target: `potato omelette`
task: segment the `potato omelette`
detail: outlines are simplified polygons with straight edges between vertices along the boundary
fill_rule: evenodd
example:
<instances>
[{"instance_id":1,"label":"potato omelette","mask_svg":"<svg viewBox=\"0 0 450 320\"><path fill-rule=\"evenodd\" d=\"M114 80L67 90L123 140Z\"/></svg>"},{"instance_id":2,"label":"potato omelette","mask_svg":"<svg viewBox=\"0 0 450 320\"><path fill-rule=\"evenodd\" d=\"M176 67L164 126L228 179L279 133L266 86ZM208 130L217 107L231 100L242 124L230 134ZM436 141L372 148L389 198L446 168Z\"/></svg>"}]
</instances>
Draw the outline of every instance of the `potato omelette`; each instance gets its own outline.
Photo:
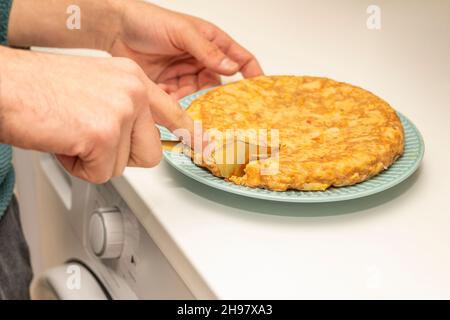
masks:
<instances>
[{"instance_id":1,"label":"potato omelette","mask_svg":"<svg viewBox=\"0 0 450 320\"><path fill-rule=\"evenodd\" d=\"M338 187L352 185L366 180L386 169L403 153L404 145L403 127L394 109L386 102L370 92L355 86L325 78L304 76L262 76L225 85L214 89L196 99L188 109L188 113L196 120L201 120L204 130L213 129L224 131L228 129L251 129L278 130L280 147L276 159L272 158L255 160L246 164L243 176L232 176L227 179L235 184L256 188L264 188L276 191L284 191L290 189L309 191L325 190L331 186ZM277 160L277 173L269 174L262 173L262 169L271 167ZM203 165L217 176L218 171L214 164Z\"/></svg>"}]
</instances>

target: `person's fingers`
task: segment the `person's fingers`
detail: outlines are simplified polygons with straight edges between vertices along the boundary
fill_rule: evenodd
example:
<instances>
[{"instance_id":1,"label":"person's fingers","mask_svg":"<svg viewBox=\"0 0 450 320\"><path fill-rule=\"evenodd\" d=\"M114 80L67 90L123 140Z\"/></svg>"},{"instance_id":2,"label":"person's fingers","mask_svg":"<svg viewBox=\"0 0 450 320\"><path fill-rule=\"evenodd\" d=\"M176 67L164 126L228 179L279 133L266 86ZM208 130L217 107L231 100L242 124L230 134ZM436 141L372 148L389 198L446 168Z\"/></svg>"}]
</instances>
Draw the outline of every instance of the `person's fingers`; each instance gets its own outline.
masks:
<instances>
[{"instance_id":1,"label":"person's fingers","mask_svg":"<svg viewBox=\"0 0 450 320\"><path fill-rule=\"evenodd\" d=\"M179 87L183 87L188 86L197 87L197 75L195 74L188 74L180 77L178 83L179 83Z\"/></svg>"},{"instance_id":2,"label":"person's fingers","mask_svg":"<svg viewBox=\"0 0 450 320\"><path fill-rule=\"evenodd\" d=\"M158 84L161 89L162 87L163 91L164 91L169 94L178 90L179 89L178 80L179 79L168 79L163 82Z\"/></svg>"},{"instance_id":3,"label":"person's fingers","mask_svg":"<svg viewBox=\"0 0 450 320\"><path fill-rule=\"evenodd\" d=\"M240 71L245 78L249 78L263 75L264 73L260 65L255 56L245 49L238 44L234 42L230 46L227 52L228 55L240 65Z\"/></svg>"},{"instance_id":4,"label":"person's fingers","mask_svg":"<svg viewBox=\"0 0 450 320\"><path fill-rule=\"evenodd\" d=\"M189 145L193 145L194 133L194 122L191 117L187 114L169 94L163 90L156 84L147 77L145 73L143 71L137 74L147 89L149 109L152 119L155 123L164 126Z\"/></svg>"},{"instance_id":5,"label":"person's fingers","mask_svg":"<svg viewBox=\"0 0 450 320\"><path fill-rule=\"evenodd\" d=\"M146 84L147 83L149 99L149 105L152 117L157 124L164 126L179 137L184 139L186 143L190 144L194 136L194 123L192 119L176 102L171 96L162 90L155 84L147 78Z\"/></svg>"},{"instance_id":6,"label":"person's fingers","mask_svg":"<svg viewBox=\"0 0 450 320\"><path fill-rule=\"evenodd\" d=\"M116 177L121 175L129 162L131 150L131 141L130 139L133 128L133 122L124 122L122 125L120 138L116 153L117 153L116 159L113 172L111 177Z\"/></svg>"},{"instance_id":7,"label":"person's fingers","mask_svg":"<svg viewBox=\"0 0 450 320\"><path fill-rule=\"evenodd\" d=\"M205 37L212 42L216 44L219 49L224 53L232 60L236 62L239 66L239 70L245 78L249 78L263 75L264 73L258 61L252 53L243 47L238 43L224 31L218 27L209 23L205 22L201 22L201 24L205 30Z\"/></svg>"},{"instance_id":8,"label":"person's fingers","mask_svg":"<svg viewBox=\"0 0 450 320\"><path fill-rule=\"evenodd\" d=\"M75 156L70 156L55 154L55 157L60 163L64 168L64 169L70 173L72 173L76 160L77 162L77 157Z\"/></svg>"},{"instance_id":9,"label":"person's fingers","mask_svg":"<svg viewBox=\"0 0 450 320\"><path fill-rule=\"evenodd\" d=\"M182 32L181 41L182 48L193 56L206 67L218 73L225 75L232 75L239 71L239 64L228 57L218 46L208 39L194 27L190 27Z\"/></svg>"},{"instance_id":10,"label":"person's fingers","mask_svg":"<svg viewBox=\"0 0 450 320\"><path fill-rule=\"evenodd\" d=\"M162 155L161 145L159 131L156 127L151 113L149 109L146 110L138 115L131 134L131 146L128 163L128 166L133 167L152 167L157 165L161 161Z\"/></svg>"},{"instance_id":11,"label":"person's fingers","mask_svg":"<svg viewBox=\"0 0 450 320\"><path fill-rule=\"evenodd\" d=\"M170 93L170 89L168 84L162 83L158 83L158 85L161 89L167 93Z\"/></svg>"},{"instance_id":12,"label":"person's fingers","mask_svg":"<svg viewBox=\"0 0 450 320\"><path fill-rule=\"evenodd\" d=\"M221 84L220 78L218 74L210 70L206 69L204 69L199 73L198 78L198 86L201 90L202 89L213 87Z\"/></svg>"},{"instance_id":13,"label":"person's fingers","mask_svg":"<svg viewBox=\"0 0 450 320\"><path fill-rule=\"evenodd\" d=\"M170 95L176 100L178 100L201 89L217 86L221 84L220 77L217 73L207 69L203 69L205 70L200 71L198 75L188 75L180 77L178 80L172 79L164 83L159 83L158 86L164 91Z\"/></svg>"},{"instance_id":14,"label":"person's fingers","mask_svg":"<svg viewBox=\"0 0 450 320\"><path fill-rule=\"evenodd\" d=\"M197 73L205 67L202 64L194 58L191 58L178 61L174 63L169 66L160 74L156 80L158 82L165 82L169 79L177 79L182 76L187 75L192 75Z\"/></svg>"},{"instance_id":15,"label":"person's fingers","mask_svg":"<svg viewBox=\"0 0 450 320\"><path fill-rule=\"evenodd\" d=\"M113 173L116 160L116 152L112 150L101 155L100 154L94 155L95 151L85 159L78 156L55 155L58 160L65 169L72 175L81 179L89 181L92 183L99 184L104 183L109 180Z\"/></svg>"},{"instance_id":16,"label":"person's fingers","mask_svg":"<svg viewBox=\"0 0 450 320\"><path fill-rule=\"evenodd\" d=\"M182 87L175 91L169 94L175 101L177 101L188 95L197 91L199 90L195 87L191 86L184 86L186 87Z\"/></svg>"}]
</instances>

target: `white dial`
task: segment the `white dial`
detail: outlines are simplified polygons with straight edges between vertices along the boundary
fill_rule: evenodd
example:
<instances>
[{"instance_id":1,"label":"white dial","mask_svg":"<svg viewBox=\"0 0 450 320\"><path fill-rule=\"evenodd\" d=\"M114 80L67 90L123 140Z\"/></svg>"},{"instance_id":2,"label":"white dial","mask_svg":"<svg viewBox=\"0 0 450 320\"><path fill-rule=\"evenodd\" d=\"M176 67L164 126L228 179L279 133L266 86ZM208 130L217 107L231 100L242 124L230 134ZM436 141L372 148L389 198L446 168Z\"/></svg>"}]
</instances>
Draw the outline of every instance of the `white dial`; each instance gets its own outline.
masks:
<instances>
[{"instance_id":1,"label":"white dial","mask_svg":"<svg viewBox=\"0 0 450 320\"><path fill-rule=\"evenodd\" d=\"M94 254L103 259L112 259L119 258L123 250L124 238L124 227L121 212L116 208L98 208L91 216L89 226L89 242Z\"/></svg>"}]
</instances>

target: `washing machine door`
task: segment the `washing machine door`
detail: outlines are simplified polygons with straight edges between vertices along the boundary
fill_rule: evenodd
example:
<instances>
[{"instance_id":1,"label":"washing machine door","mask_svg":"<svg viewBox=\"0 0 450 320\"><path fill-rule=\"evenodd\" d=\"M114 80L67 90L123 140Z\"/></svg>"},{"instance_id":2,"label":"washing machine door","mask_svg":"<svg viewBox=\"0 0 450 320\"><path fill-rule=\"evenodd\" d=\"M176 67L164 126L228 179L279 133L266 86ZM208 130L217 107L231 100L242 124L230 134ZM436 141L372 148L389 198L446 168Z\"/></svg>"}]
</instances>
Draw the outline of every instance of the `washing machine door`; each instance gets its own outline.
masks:
<instances>
[{"instance_id":1,"label":"washing machine door","mask_svg":"<svg viewBox=\"0 0 450 320\"><path fill-rule=\"evenodd\" d=\"M104 290L102 286L90 270L80 263L72 262L48 270L34 280L31 289L31 298L37 300L104 300L108 299L108 295Z\"/></svg>"}]
</instances>

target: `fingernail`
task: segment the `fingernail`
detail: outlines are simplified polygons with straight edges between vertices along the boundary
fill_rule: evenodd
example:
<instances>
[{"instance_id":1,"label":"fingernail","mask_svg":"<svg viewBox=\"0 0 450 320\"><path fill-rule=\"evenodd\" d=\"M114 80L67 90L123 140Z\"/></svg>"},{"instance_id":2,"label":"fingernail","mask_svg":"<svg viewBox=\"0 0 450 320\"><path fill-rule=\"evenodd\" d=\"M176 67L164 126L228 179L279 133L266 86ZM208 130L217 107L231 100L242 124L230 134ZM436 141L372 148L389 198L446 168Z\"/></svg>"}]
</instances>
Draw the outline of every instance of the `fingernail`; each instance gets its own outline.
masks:
<instances>
[{"instance_id":1,"label":"fingernail","mask_svg":"<svg viewBox=\"0 0 450 320\"><path fill-rule=\"evenodd\" d=\"M228 58L224 58L221 63L220 66L221 68L229 70L233 70L238 68L240 66L237 63Z\"/></svg>"}]
</instances>

